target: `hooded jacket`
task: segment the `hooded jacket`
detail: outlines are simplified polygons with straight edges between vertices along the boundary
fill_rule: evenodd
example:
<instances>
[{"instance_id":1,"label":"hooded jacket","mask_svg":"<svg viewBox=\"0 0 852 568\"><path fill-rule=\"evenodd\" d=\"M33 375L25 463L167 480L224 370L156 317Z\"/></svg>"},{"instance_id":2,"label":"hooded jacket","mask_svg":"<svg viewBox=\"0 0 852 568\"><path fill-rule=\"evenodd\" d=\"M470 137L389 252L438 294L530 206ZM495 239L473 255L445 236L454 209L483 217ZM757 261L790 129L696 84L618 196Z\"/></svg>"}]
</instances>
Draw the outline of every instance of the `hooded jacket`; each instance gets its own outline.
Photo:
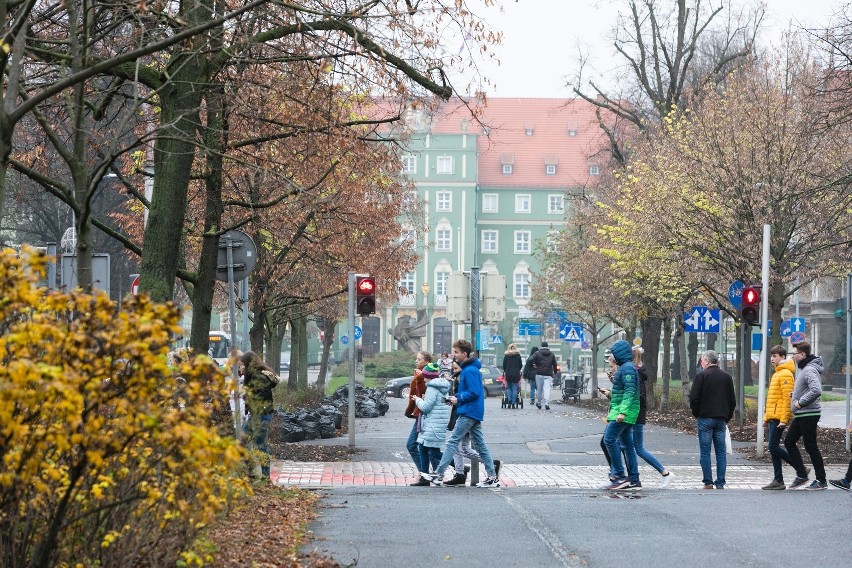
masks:
<instances>
[{"instance_id":1,"label":"hooded jacket","mask_svg":"<svg viewBox=\"0 0 852 568\"><path fill-rule=\"evenodd\" d=\"M810 355L798 363L798 369L796 373L795 382L790 403L791 412L796 416L802 416L821 415L820 397L822 392L821 377L824 367L821 357ZM800 408L794 407L797 400Z\"/></svg>"},{"instance_id":2,"label":"hooded jacket","mask_svg":"<svg viewBox=\"0 0 852 568\"><path fill-rule=\"evenodd\" d=\"M462 363L458 389L456 394L457 400L457 415L464 416L481 422L484 418L484 392L482 383L481 364L477 357Z\"/></svg>"},{"instance_id":3,"label":"hooded jacket","mask_svg":"<svg viewBox=\"0 0 852 568\"><path fill-rule=\"evenodd\" d=\"M415 402L422 415L422 427L417 439L418 443L428 447L434 447L439 448L443 446L447 430L447 426L450 419L450 406L443 401L450 389L450 382L444 378L438 377L426 382L426 393L423 398Z\"/></svg>"},{"instance_id":4,"label":"hooded jacket","mask_svg":"<svg viewBox=\"0 0 852 568\"><path fill-rule=\"evenodd\" d=\"M789 424L793 418L793 415L790 408L790 402L795 380L794 374L795 370L795 364L792 360L787 359L777 365L771 378L768 390L766 404L766 408L763 421L776 420L783 424Z\"/></svg>"},{"instance_id":5,"label":"hooded jacket","mask_svg":"<svg viewBox=\"0 0 852 568\"><path fill-rule=\"evenodd\" d=\"M625 424L635 424L640 410L640 396L637 371L632 361L632 350L630 344L624 340L619 340L612 345L611 352L619 366L613 377L609 412L607 416L608 421L617 420L618 415L623 414Z\"/></svg>"},{"instance_id":6,"label":"hooded jacket","mask_svg":"<svg viewBox=\"0 0 852 568\"><path fill-rule=\"evenodd\" d=\"M548 347L541 347L538 351L529 358L529 363L534 370L536 375L553 377L555 375L557 363L555 356Z\"/></svg>"},{"instance_id":7,"label":"hooded jacket","mask_svg":"<svg viewBox=\"0 0 852 568\"><path fill-rule=\"evenodd\" d=\"M509 383L516 383L520 381L521 377L521 372L523 365L520 353L516 351L511 353L507 352L504 356L502 364L506 380Z\"/></svg>"}]
</instances>

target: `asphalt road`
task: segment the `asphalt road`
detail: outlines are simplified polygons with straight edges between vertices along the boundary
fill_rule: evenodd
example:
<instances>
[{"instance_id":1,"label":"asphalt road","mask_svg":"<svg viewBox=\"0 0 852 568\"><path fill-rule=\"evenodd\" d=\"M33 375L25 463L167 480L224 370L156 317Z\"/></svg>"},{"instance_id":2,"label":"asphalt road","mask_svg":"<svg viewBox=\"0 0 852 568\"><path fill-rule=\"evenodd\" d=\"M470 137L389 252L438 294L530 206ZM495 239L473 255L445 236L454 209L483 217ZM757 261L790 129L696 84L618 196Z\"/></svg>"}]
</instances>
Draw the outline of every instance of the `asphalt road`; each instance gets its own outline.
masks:
<instances>
[{"instance_id":1,"label":"asphalt road","mask_svg":"<svg viewBox=\"0 0 852 568\"><path fill-rule=\"evenodd\" d=\"M338 487L324 490L320 517L310 528L317 539L307 547L332 556L343 565L424 567L445 566L586 566L675 567L758 566L770 568L800 565L828 568L852 566L849 524L852 519L852 494L835 489L821 492L740 490L703 491L697 478L694 489L657 489L653 486L629 498L600 490L523 488L515 487L494 489L435 487ZM574 407L553 403L551 412L501 409L498 397L487 400L484 430L492 454L506 463L600 465L604 460L598 445L604 426L599 417ZM409 460L404 444L411 422L402 416L402 400L389 398L391 407L386 417L359 420L356 425L356 446L365 451L354 458L365 461ZM693 436L650 425L646 429L646 447L668 465L697 465L697 442ZM728 463L747 466L748 461L736 452ZM347 444L346 437L313 443Z\"/></svg>"}]
</instances>

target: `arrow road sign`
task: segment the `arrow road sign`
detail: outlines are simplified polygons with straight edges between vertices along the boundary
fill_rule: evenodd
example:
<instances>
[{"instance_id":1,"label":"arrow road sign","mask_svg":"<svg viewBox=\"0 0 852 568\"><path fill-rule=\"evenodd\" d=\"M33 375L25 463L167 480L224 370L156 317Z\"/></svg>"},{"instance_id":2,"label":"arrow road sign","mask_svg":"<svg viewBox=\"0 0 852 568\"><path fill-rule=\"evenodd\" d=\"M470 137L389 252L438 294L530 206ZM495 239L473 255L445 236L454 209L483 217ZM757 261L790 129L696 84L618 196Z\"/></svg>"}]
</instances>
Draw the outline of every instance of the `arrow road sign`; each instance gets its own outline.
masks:
<instances>
[{"instance_id":1,"label":"arrow road sign","mask_svg":"<svg viewBox=\"0 0 852 568\"><path fill-rule=\"evenodd\" d=\"M700 332L713 333L720 333L720 311L717 309L710 309L704 306L696 306L688 313L684 313L684 328L685 332L694 333Z\"/></svg>"},{"instance_id":2,"label":"arrow road sign","mask_svg":"<svg viewBox=\"0 0 852 568\"><path fill-rule=\"evenodd\" d=\"M782 320L780 329L780 333L781 337L790 337L793 331L792 329L790 320Z\"/></svg>"},{"instance_id":3,"label":"arrow road sign","mask_svg":"<svg viewBox=\"0 0 852 568\"><path fill-rule=\"evenodd\" d=\"M362 327L361 329L358 325L354 326L354 336L356 340L360 339L362 336Z\"/></svg>"},{"instance_id":4,"label":"arrow road sign","mask_svg":"<svg viewBox=\"0 0 852 568\"><path fill-rule=\"evenodd\" d=\"M518 335L538 336L542 335L542 324L538 322L519 321L519 330Z\"/></svg>"},{"instance_id":5,"label":"arrow road sign","mask_svg":"<svg viewBox=\"0 0 852 568\"><path fill-rule=\"evenodd\" d=\"M790 326L793 332L802 332L806 331L806 321L804 317L795 317L790 319Z\"/></svg>"},{"instance_id":6,"label":"arrow road sign","mask_svg":"<svg viewBox=\"0 0 852 568\"><path fill-rule=\"evenodd\" d=\"M345 335L345 334L340 337L340 342L345 345L348 344L349 340L348 335Z\"/></svg>"}]
</instances>

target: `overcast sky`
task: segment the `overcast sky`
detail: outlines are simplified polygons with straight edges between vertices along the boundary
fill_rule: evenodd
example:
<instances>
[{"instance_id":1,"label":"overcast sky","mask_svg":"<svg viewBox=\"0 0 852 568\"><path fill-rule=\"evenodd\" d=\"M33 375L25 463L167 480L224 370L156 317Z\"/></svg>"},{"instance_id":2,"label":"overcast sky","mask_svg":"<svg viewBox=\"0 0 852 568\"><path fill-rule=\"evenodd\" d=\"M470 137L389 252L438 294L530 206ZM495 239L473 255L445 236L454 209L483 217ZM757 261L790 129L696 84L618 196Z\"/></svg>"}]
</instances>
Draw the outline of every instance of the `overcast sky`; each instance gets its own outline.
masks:
<instances>
[{"instance_id":1,"label":"overcast sky","mask_svg":"<svg viewBox=\"0 0 852 568\"><path fill-rule=\"evenodd\" d=\"M494 49L501 64L483 62L480 69L495 84L482 89L491 96L506 97L568 97L573 95L565 85L567 79L576 75L578 46L591 55L597 82L611 88L612 69L621 62L614 53L611 39L619 8L627 3L623 0L502 0L504 14L493 8L476 12L504 34L503 43ZM765 33L762 39L776 41L791 22L809 27L823 27L835 11L846 2L842 0L766 0ZM718 4L719 0L711 0L712 5Z\"/></svg>"}]
</instances>

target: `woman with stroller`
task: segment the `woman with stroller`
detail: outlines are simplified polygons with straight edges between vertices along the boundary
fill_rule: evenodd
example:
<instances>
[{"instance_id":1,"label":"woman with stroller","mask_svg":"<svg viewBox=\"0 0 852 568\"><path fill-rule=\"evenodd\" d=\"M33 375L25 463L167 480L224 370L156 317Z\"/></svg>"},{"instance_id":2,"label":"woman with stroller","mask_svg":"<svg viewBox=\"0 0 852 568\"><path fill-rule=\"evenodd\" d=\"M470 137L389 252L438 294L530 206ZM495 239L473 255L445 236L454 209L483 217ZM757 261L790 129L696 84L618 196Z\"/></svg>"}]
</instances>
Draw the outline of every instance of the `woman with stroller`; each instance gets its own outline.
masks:
<instances>
[{"instance_id":1,"label":"woman with stroller","mask_svg":"<svg viewBox=\"0 0 852 568\"><path fill-rule=\"evenodd\" d=\"M506 382L506 399L508 402L508 407L514 409L518 407L519 397L518 399L519 384L521 377L521 372L523 365L520 353L514 343L510 343L504 355L502 366Z\"/></svg>"}]
</instances>

